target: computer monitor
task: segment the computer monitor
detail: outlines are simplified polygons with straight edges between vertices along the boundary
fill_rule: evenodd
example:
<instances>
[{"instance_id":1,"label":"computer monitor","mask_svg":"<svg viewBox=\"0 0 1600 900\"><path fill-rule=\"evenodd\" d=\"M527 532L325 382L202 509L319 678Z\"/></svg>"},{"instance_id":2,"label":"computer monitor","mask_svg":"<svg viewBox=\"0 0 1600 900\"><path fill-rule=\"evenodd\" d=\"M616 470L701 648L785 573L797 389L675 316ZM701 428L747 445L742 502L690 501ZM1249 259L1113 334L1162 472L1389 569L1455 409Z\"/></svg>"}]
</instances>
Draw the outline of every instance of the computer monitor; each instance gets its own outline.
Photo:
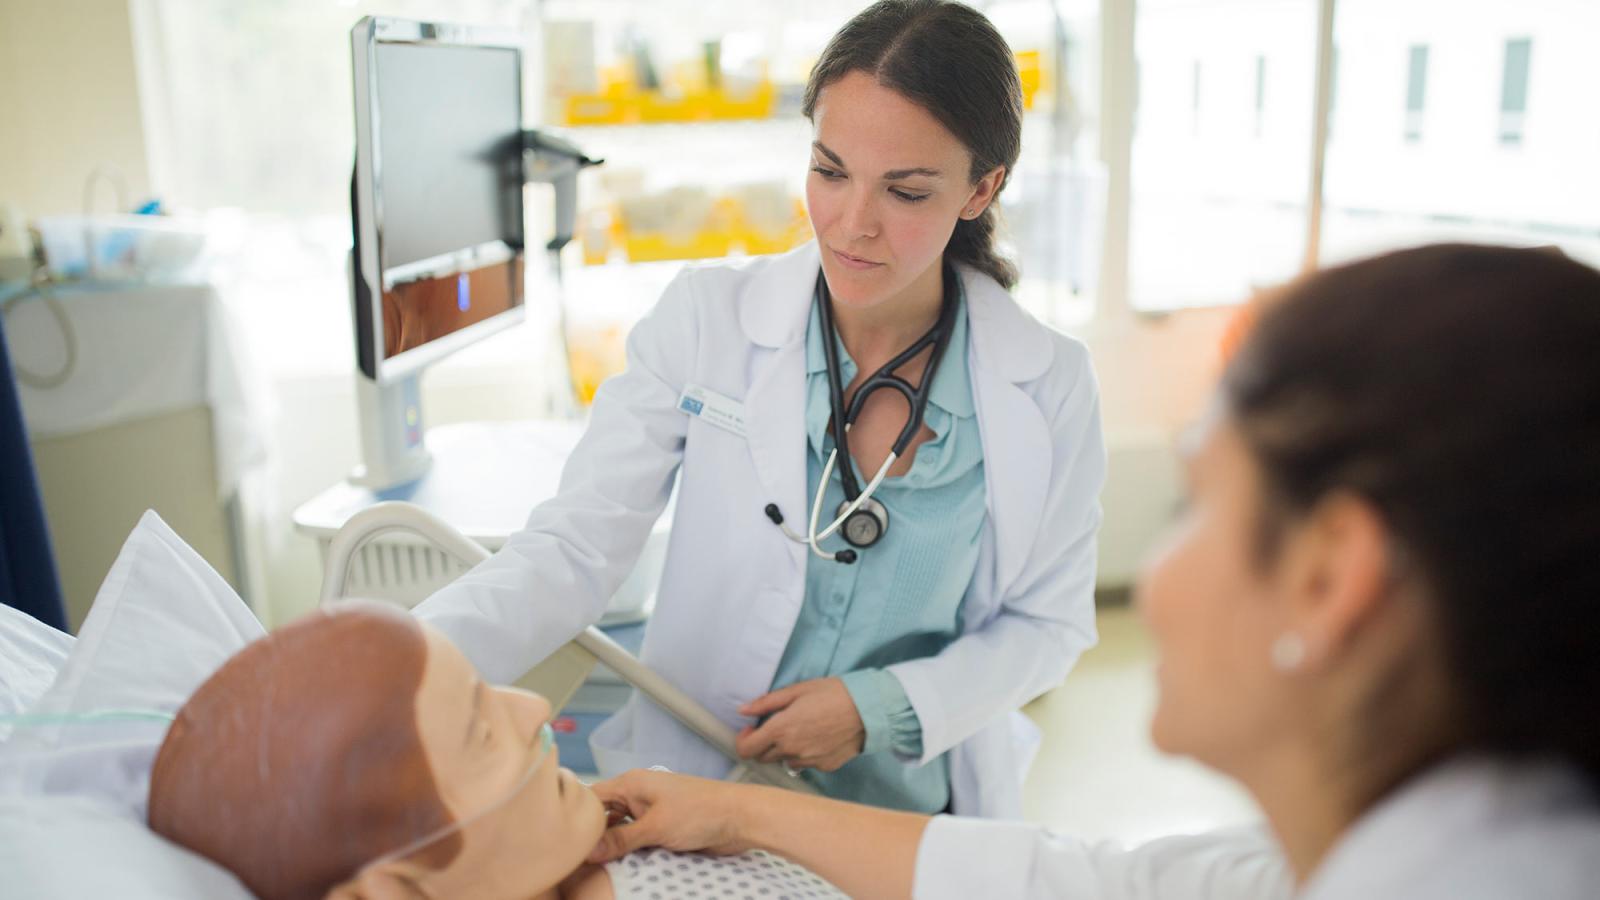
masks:
<instances>
[{"instance_id":1,"label":"computer monitor","mask_svg":"<svg viewBox=\"0 0 1600 900\"><path fill-rule=\"evenodd\" d=\"M366 17L351 29L357 156L351 186L352 227L351 292L358 369L357 390L363 462L351 480L378 490L416 480L430 468L419 384L421 370L450 353L524 320L524 150L521 35L511 30Z\"/></svg>"},{"instance_id":2,"label":"computer monitor","mask_svg":"<svg viewBox=\"0 0 1600 900\"><path fill-rule=\"evenodd\" d=\"M382 385L408 378L444 356L522 320L524 315L523 124L521 35L509 30L367 17L351 31L356 129L356 160L352 191L354 246L352 296L358 364L363 376Z\"/></svg>"}]
</instances>

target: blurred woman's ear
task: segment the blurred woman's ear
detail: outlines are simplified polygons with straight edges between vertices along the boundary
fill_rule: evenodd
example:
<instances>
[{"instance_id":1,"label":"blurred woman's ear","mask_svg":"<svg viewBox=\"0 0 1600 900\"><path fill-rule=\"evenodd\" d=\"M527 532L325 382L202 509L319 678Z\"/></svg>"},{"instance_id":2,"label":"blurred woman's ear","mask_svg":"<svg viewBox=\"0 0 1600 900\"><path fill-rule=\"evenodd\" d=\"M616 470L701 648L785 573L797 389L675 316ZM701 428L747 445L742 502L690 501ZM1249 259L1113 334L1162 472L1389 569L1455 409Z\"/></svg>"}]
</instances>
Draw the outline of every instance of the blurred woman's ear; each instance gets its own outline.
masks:
<instances>
[{"instance_id":1,"label":"blurred woman's ear","mask_svg":"<svg viewBox=\"0 0 1600 900\"><path fill-rule=\"evenodd\" d=\"M1380 513L1369 501L1349 493L1337 493L1322 500L1305 518L1295 538L1284 546L1291 622L1311 653L1305 662L1312 666L1335 653L1379 611L1393 581L1395 562L1391 557L1387 529Z\"/></svg>"},{"instance_id":2,"label":"blurred woman's ear","mask_svg":"<svg viewBox=\"0 0 1600 900\"><path fill-rule=\"evenodd\" d=\"M393 861L363 868L355 877L331 890L324 900L428 900L428 895L419 885L414 868L402 861Z\"/></svg>"}]
</instances>

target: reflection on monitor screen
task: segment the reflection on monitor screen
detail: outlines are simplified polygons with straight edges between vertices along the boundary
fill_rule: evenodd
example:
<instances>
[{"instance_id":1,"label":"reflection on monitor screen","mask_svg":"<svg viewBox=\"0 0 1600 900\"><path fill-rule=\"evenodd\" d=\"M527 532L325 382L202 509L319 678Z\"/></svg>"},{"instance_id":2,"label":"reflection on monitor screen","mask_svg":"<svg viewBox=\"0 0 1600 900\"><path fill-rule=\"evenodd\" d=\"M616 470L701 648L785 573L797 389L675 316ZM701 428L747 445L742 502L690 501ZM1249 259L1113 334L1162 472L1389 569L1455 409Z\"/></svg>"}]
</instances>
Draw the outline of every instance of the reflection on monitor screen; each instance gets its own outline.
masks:
<instances>
[{"instance_id":1,"label":"reflection on monitor screen","mask_svg":"<svg viewBox=\"0 0 1600 900\"><path fill-rule=\"evenodd\" d=\"M383 293L383 320L384 358L388 359L521 305L523 301L523 275L522 256L517 256L507 262L446 276L425 278L396 285Z\"/></svg>"}]
</instances>

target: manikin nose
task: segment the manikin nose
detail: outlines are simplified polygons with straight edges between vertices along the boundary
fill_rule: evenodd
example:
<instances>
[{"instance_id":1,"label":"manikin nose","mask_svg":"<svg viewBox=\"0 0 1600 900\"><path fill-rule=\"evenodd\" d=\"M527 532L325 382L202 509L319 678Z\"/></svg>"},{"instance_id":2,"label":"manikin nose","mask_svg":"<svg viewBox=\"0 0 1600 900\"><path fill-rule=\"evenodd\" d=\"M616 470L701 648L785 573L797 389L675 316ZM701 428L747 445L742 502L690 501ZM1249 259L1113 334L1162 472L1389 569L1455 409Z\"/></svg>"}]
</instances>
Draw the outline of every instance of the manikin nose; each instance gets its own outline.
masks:
<instances>
[{"instance_id":1,"label":"manikin nose","mask_svg":"<svg viewBox=\"0 0 1600 900\"><path fill-rule=\"evenodd\" d=\"M495 689L504 695L512 710L518 733L530 740L540 727L552 718L552 707L548 700L538 694L515 687L503 686Z\"/></svg>"}]
</instances>

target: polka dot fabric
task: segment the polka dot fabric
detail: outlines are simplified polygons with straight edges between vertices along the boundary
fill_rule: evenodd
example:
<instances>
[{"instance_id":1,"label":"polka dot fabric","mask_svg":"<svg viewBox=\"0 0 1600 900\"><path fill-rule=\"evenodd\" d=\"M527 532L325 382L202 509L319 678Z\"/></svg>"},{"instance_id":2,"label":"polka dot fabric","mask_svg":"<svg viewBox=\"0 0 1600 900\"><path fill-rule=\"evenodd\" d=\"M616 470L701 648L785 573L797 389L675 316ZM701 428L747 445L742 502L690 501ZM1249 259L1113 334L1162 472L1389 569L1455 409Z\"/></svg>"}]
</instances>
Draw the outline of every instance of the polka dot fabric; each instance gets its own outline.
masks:
<instances>
[{"instance_id":1,"label":"polka dot fabric","mask_svg":"<svg viewBox=\"0 0 1600 900\"><path fill-rule=\"evenodd\" d=\"M735 856L718 857L653 848L634 852L606 866L617 900L834 900L847 897L831 884L801 866L759 850Z\"/></svg>"}]
</instances>

